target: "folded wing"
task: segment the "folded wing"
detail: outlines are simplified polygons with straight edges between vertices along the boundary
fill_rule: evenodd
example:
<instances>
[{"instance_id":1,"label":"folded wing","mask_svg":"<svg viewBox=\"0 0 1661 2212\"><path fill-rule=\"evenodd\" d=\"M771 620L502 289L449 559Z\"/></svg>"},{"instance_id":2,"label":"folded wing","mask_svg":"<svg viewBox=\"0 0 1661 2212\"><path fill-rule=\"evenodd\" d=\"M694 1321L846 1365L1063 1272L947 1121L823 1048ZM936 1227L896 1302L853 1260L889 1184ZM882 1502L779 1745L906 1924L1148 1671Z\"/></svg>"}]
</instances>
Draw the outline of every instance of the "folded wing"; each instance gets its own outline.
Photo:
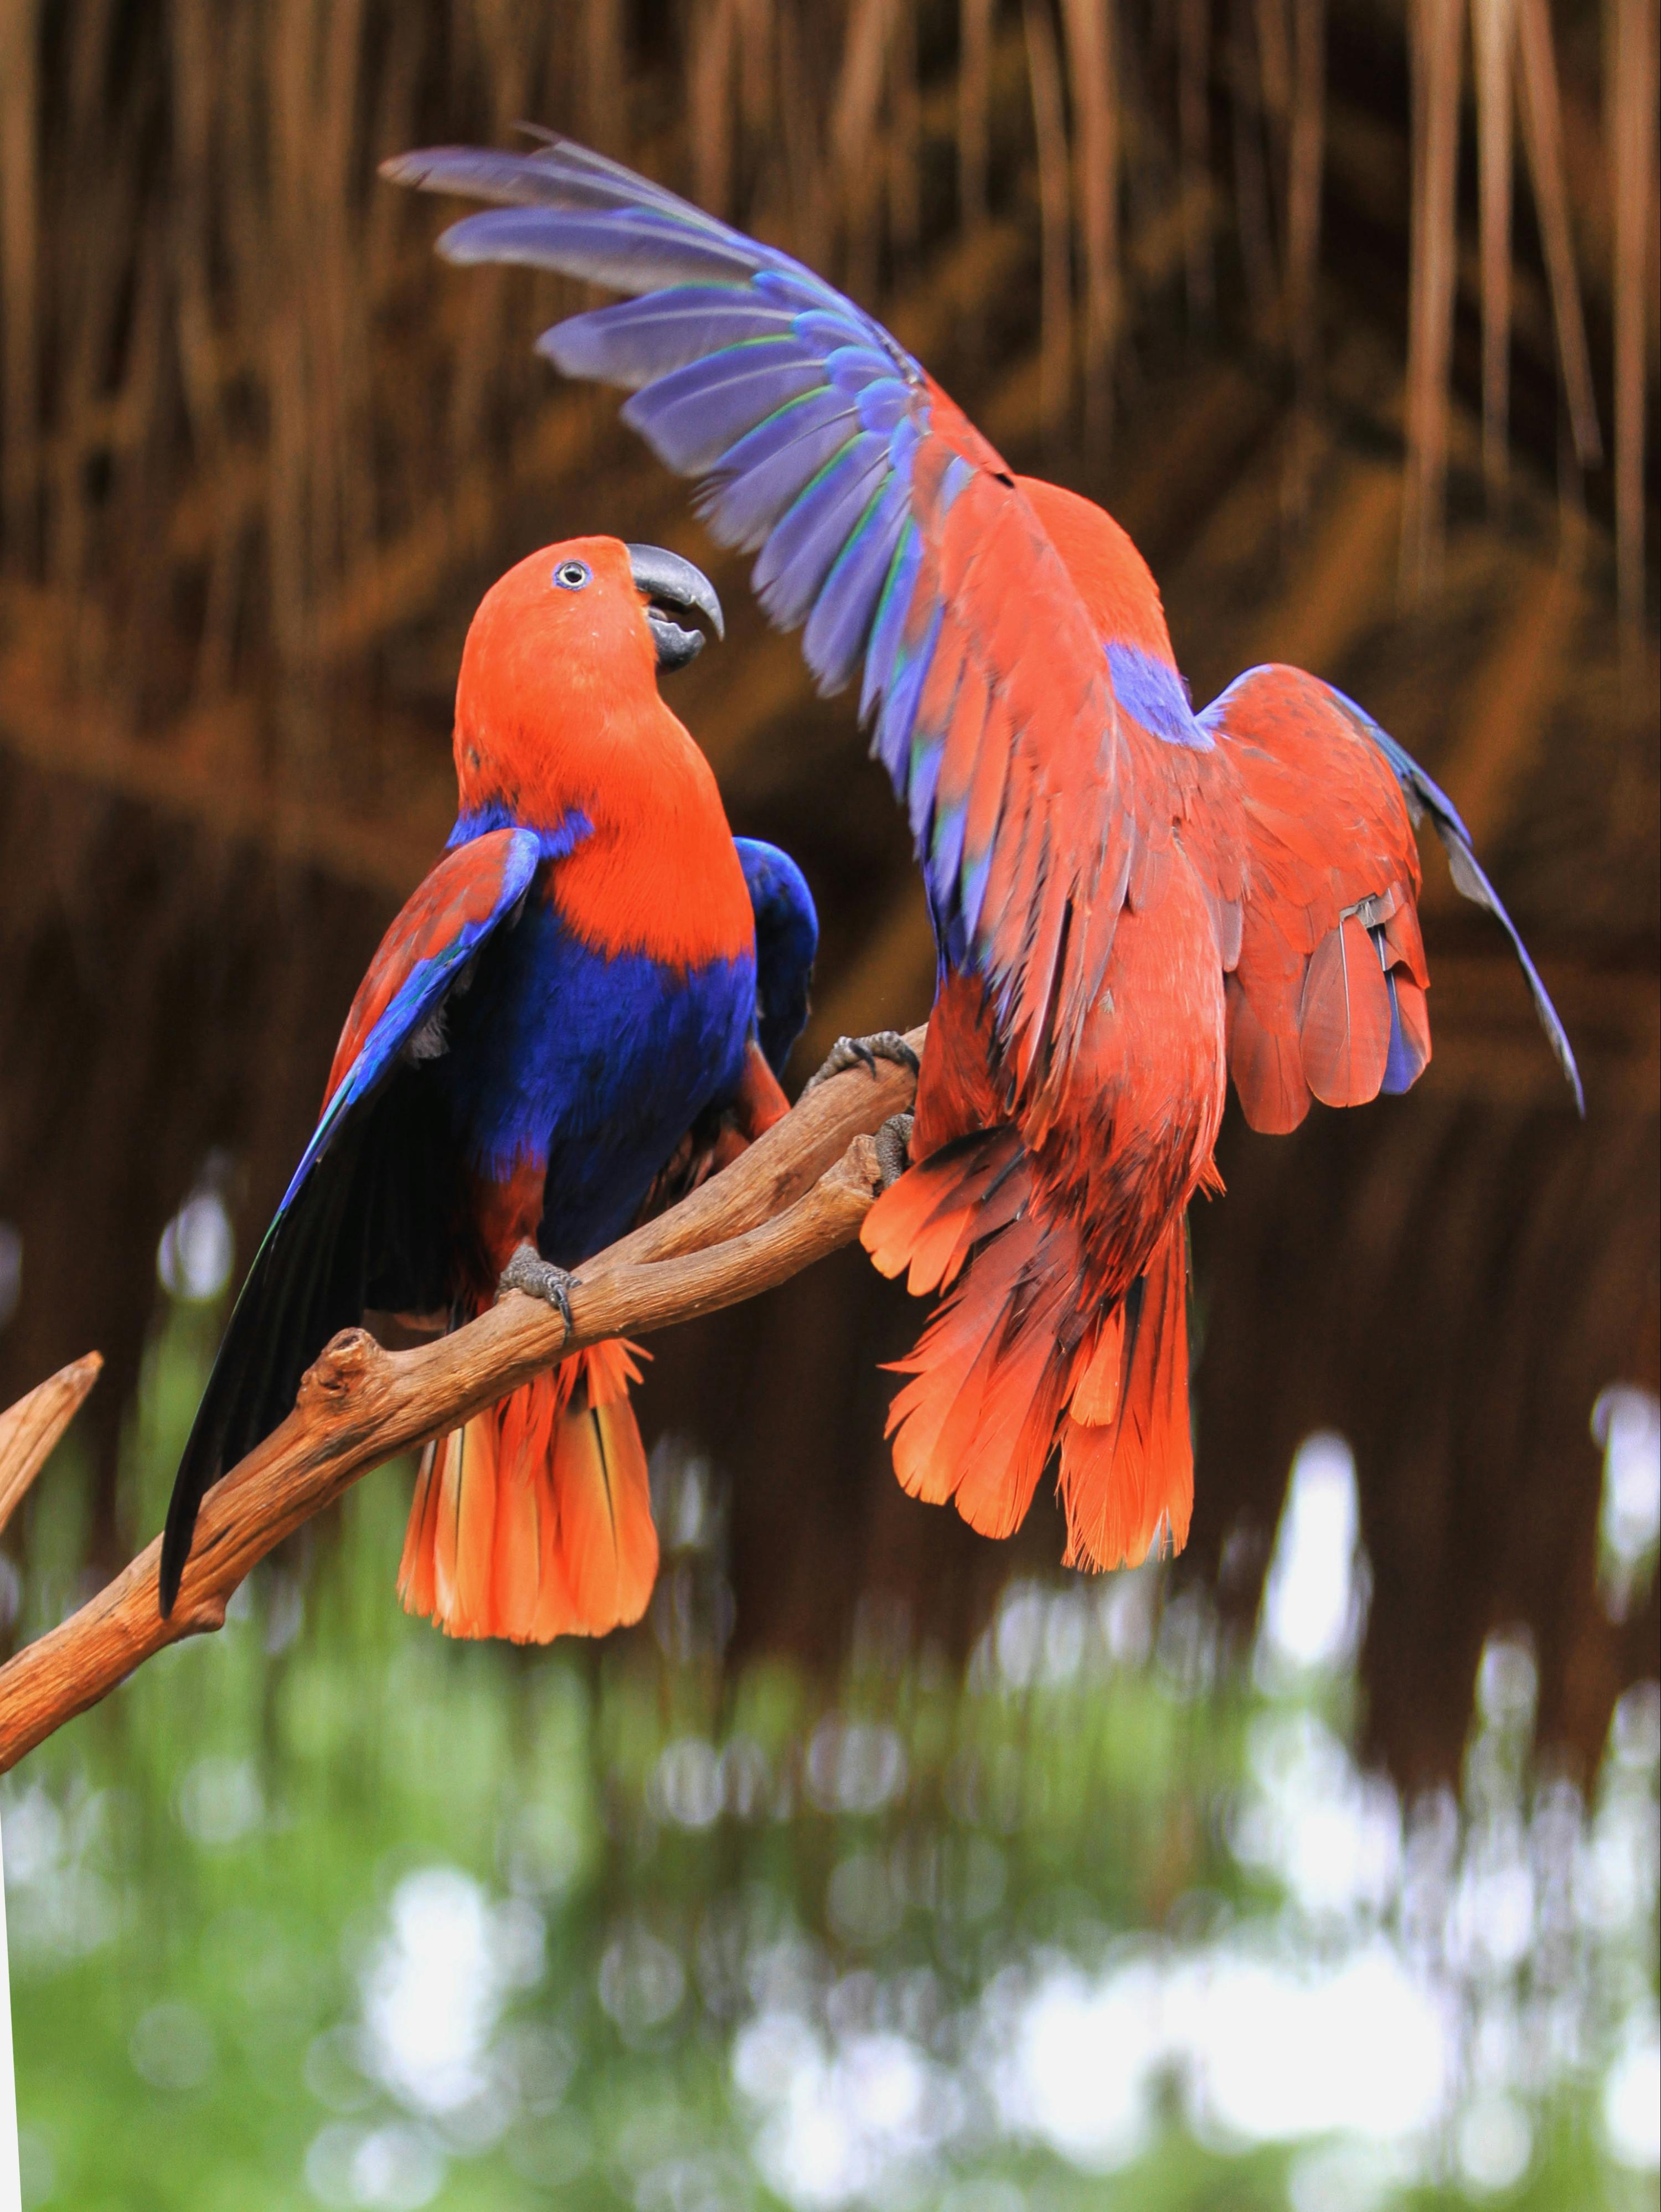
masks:
<instances>
[{"instance_id":1,"label":"folded wing","mask_svg":"<svg viewBox=\"0 0 1661 2212\"><path fill-rule=\"evenodd\" d=\"M350 1012L330 1077L323 1113L240 1291L180 1462L164 1531L161 1583L164 1613L176 1596L202 1497L214 1481L275 1427L290 1408L305 1369L335 1333L360 1321L367 1306L428 1311L447 1300L447 1248L455 1210L446 1202L456 1170L436 1093L423 1073L443 1053L445 1005L494 934L519 910L542 853L532 833L502 829L450 852L418 887L387 933Z\"/></svg>"},{"instance_id":2,"label":"folded wing","mask_svg":"<svg viewBox=\"0 0 1661 2212\"><path fill-rule=\"evenodd\" d=\"M1579 1073L1561 1024L1515 929L1475 860L1468 833L1450 801L1402 749L1342 693L1300 670L1272 665L1245 672L1197 718L1220 742L1238 779L1249 856L1238 958L1227 983L1229 1067L1248 1120L1261 1131L1285 1133L1302 1121L1312 1097L1342 1107L1409 1088L1430 1060L1427 965L1417 914L1421 873L1413 823L1428 811L1446 844L1457 885L1496 914L1516 950L1548 1035L1583 1111Z\"/></svg>"}]
</instances>

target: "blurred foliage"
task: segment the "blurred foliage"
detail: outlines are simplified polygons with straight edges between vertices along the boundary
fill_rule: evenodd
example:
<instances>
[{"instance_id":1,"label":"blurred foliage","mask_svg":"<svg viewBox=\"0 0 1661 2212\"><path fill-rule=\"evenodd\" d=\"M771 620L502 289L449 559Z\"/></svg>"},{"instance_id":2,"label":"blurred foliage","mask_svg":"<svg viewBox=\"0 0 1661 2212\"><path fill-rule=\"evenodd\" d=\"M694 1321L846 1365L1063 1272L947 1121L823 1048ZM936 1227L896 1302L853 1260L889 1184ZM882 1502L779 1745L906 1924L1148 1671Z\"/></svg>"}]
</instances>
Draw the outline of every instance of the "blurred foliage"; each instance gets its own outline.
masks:
<instances>
[{"instance_id":1,"label":"blurred foliage","mask_svg":"<svg viewBox=\"0 0 1661 2212\"><path fill-rule=\"evenodd\" d=\"M667 1446L654 1468L668 1564L650 1622L631 1637L540 1652L449 1644L399 1611L392 1589L408 1469L386 1468L349 1494L338 1542L278 1557L242 1592L222 1635L173 1648L31 1758L3 1798L26 2203L95 2212L339 2206L638 2207L640 2212L867 2203L948 2212L1454 2206L1623 2207L1653 2201L1654 2179L1610 2157L1604 2121L1621 2054L1641 2068L1656 2006L1656 1706L1637 1692L1624 1703L1595 1812L1530 1774L1532 1670L1517 1646L1489 1647L1462 1829L1445 1798L1409 1808L1353 1766L1351 1668L1221 1669L1208 1618L1192 1594L1162 1608L1157 1574L1011 1586L964 1678L870 1612L835 1696L778 1661L723 1669L721 1495L708 1463ZM179 1304L151 1355L124 1457L125 1510L153 1525L214 1335L214 1310ZM38 1488L30 1613L50 1615L72 1597L85 1474L65 1450ZM1321 2096L1281 2069L1342 2078L1318 2037L1351 2037L1372 2138L1320 2128Z\"/></svg>"}]
</instances>

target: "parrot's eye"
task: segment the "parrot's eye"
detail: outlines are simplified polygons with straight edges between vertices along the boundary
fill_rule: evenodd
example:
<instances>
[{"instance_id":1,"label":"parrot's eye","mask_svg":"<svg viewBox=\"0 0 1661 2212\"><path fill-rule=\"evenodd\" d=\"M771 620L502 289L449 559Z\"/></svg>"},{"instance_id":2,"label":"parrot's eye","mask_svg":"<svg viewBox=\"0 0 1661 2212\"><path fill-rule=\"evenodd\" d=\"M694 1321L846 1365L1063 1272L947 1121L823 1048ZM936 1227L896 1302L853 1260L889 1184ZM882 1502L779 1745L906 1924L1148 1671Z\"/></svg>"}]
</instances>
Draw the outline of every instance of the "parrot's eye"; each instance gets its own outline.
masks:
<instances>
[{"instance_id":1,"label":"parrot's eye","mask_svg":"<svg viewBox=\"0 0 1661 2212\"><path fill-rule=\"evenodd\" d=\"M560 562L555 569L552 580L558 587L570 591L580 591L592 580L592 571L585 562L575 558Z\"/></svg>"}]
</instances>

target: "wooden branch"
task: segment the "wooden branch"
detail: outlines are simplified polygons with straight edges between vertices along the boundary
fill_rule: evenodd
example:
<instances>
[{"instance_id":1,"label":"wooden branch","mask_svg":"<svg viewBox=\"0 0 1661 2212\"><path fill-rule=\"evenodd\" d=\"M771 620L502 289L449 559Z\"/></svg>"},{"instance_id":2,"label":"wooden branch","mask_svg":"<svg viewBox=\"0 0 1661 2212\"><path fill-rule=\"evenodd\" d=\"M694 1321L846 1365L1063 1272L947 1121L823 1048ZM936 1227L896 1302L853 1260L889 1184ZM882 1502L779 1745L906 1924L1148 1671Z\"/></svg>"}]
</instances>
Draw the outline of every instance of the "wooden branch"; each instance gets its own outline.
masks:
<instances>
[{"instance_id":1,"label":"wooden branch","mask_svg":"<svg viewBox=\"0 0 1661 2212\"><path fill-rule=\"evenodd\" d=\"M0 1532L5 1528L100 1374L103 1363L101 1354L94 1351L56 1372L0 1416Z\"/></svg>"},{"instance_id":2,"label":"wooden branch","mask_svg":"<svg viewBox=\"0 0 1661 2212\"><path fill-rule=\"evenodd\" d=\"M779 1283L855 1237L879 1184L872 1133L887 1116L909 1107L915 1085L908 1071L880 1063L875 1076L857 1068L816 1089L733 1164L671 1211L636 1230L580 1269L570 1335L552 1308L514 1291L465 1328L410 1350L389 1352L361 1328L336 1336L302 1380L295 1413L206 1495L174 1611L164 1620L158 1603L159 1537L96 1597L0 1668L0 1771L5 1771L74 1715L101 1699L147 1657L184 1636L219 1628L229 1597L260 1558L374 1467L453 1427L570 1352L612 1336L643 1334L743 1300Z\"/></svg>"}]
</instances>

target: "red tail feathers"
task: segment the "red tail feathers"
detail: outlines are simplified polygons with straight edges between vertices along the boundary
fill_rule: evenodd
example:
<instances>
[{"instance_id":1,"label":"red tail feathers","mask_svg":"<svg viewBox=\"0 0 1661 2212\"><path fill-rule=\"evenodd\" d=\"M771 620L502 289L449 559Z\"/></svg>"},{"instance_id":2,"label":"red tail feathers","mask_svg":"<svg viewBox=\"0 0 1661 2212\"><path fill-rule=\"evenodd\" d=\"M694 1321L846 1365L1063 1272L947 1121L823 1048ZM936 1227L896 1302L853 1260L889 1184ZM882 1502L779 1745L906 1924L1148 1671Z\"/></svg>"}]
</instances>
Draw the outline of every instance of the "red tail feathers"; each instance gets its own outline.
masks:
<instances>
[{"instance_id":1,"label":"red tail feathers","mask_svg":"<svg viewBox=\"0 0 1661 2212\"><path fill-rule=\"evenodd\" d=\"M1189 1399L1186 1224L1180 1218L1164 1236L1142 1277L1102 1323L1088 1358L1080 1359L1068 1413L1062 1424L1060 1487L1069 1527L1066 1565L1102 1569L1140 1564L1162 1539L1178 1552L1186 1541L1192 1509L1193 1461Z\"/></svg>"},{"instance_id":2,"label":"red tail feathers","mask_svg":"<svg viewBox=\"0 0 1661 2212\"><path fill-rule=\"evenodd\" d=\"M658 1562L658 1543L650 1510L647 1464L627 1390L640 1377L634 1347L611 1341L579 1352L429 1447L415 1489L399 1577L399 1591L406 1610L430 1618L452 1636L544 1643L563 1633L599 1634L639 1620L651 1595Z\"/></svg>"},{"instance_id":3,"label":"red tail feathers","mask_svg":"<svg viewBox=\"0 0 1661 2212\"><path fill-rule=\"evenodd\" d=\"M1092 1324L1079 1309L1084 1285L1076 1232L1069 1223L1045 1224L1033 1214L1031 1166L1014 1130L1005 1127L950 1146L912 1168L872 1206L861 1237L877 1267L891 1277L908 1268L911 1291L948 1291L913 1352L895 1365L912 1377L892 1402L888 1422L897 1477L909 1492L933 1504L952 1500L970 1525L988 1536L1008 1536L1021 1523L1052 1448L1061 1443L1061 1492L1068 1522L1068 1564L1098 1568L1138 1563L1163 1534L1178 1549L1188 1535L1194 1475L1188 1403L1185 1226L1179 1217L1126 1300Z\"/></svg>"}]
</instances>

